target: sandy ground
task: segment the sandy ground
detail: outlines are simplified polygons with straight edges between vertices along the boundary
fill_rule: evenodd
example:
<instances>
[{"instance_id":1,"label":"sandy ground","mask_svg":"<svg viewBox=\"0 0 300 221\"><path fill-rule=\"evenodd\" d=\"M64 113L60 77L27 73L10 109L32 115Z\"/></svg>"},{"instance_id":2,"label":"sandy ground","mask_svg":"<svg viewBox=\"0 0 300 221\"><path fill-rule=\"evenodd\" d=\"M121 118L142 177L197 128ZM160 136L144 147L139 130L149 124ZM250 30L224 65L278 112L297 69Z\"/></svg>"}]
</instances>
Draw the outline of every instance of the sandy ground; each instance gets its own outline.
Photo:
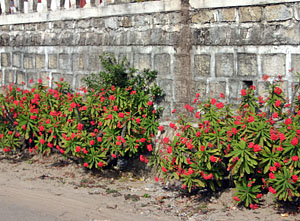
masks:
<instances>
[{"instance_id":1,"label":"sandy ground","mask_svg":"<svg viewBox=\"0 0 300 221\"><path fill-rule=\"evenodd\" d=\"M131 172L118 173L111 171L104 174L88 172L79 165L58 155L47 157L35 156L31 159L23 160L10 159L0 154L0 221L4 220L11 221L20 220L29 221L41 220L50 221L54 220L91 221L111 221L126 220L130 221L145 220L220 220L300 220L300 213L290 213L287 208L279 208L270 195L264 198L261 207L255 211L236 207L232 201L233 190L211 195L205 193L192 196L185 196L175 190L171 190L164 185L156 183L153 178L135 177Z\"/></svg>"}]
</instances>

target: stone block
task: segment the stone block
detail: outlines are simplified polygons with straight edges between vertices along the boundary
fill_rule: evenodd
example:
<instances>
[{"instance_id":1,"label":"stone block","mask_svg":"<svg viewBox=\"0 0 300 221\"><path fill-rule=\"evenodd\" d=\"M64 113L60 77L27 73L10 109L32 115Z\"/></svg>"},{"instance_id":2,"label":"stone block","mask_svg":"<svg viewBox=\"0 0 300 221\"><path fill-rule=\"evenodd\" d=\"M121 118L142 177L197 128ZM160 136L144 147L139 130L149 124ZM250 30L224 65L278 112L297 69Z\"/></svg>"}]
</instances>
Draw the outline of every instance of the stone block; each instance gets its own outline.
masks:
<instances>
[{"instance_id":1,"label":"stone block","mask_svg":"<svg viewBox=\"0 0 300 221\"><path fill-rule=\"evenodd\" d=\"M0 84L2 87L3 83L3 72L0 68ZM0 91L0 93L1 93L1 92Z\"/></svg>"},{"instance_id":2,"label":"stone block","mask_svg":"<svg viewBox=\"0 0 300 221\"><path fill-rule=\"evenodd\" d=\"M103 29L105 25L104 20L103 18L94 18L91 23L91 26L98 29Z\"/></svg>"},{"instance_id":3,"label":"stone block","mask_svg":"<svg viewBox=\"0 0 300 221\"><path fill-rule=\"evenodd\" d=\"M157 84L162 88L165 94L165 100L168 101L172 101L173 99L173 89L174 85L173 80L163 79L159 79L161 80L158 80Z\"/></svg>"},{"instance_id":4,"label":"stone block","mask_svg":"<svg viewBox=\"0 0 300 221\"><path fill-rule=\"evenodd\" d=\"M1 66L4 67L10 67L11 65L11 60L10 53L1 53Z\"/></svg>"},{"instance_id":5,"label":"stone block","mask_svg":"<svg viewBox=\"0 0 300 221\"><path fill-rule=\"evenodd\" d=\"M228 84L229 83L228 87L229 85L229 98L232 99L233 102L237 100L236 99L239 97L240 89L240 81L236 80L229 80Z\"/></svg>"},{"instance_id":6,"label":"stone block","mask_svg":"<svg viewBox=\"0 0 300 221\"><path fill-rule=\"evenodd\" d=\"M63 74L62 77L63 77L65 82L69 83L70 87L73 88L73 74Z\"/></svg>"},{"instance_id":7,"label":"stone block","mask_svg":"<svg viewBox=\"0 0 300 221\"><path fill-rule=\"evenodd\" d=\"M291 64L294 71L292 72L299 72L300 74L300 54L292 54L291 56L292 60Z\"/></svg>"},{"instance_id":8,"label":"stone block","mask_svg":"<svg viewBox=\"0 0 300 221\"><path fill-rule=\"evenodd\" d=\"M280 75L284 76L285 75L286 67L286 55L284 54L265 54L263 55L262 56L262 74L264 75L275 76Z\"/></svg>"},{"instance_id":9,"label":"stone block","mask_svg":"<svg viewBox=\"0 0 300 221\"><path fill-rule=\"evenodd\" d=\"M239 53L237 54L238 70L238 75L241 76L256 76L258 73L257 56L256 54L244 53Z\"/></svg>"},{"instance_id":10,"label":"stone block","mask_svg":"<svg viewBox=\"0 0 300 221\"><path fill-rule=\"evenodd\" d=\"M234 70L234 57L232 53L218 53L217 55L216 53L215 62L216 63L215 68L216 76L219 77L224 77L233 76Z\"/></svg>"},{"instance_id":11,"label":"stone block","mask_svg":"<svg viewBox=\"0 0 300 221\"><path fill-rule=\"evenodd\" d=\"M25 73L21 71L16 71L16 84L21 85L26 82L25 75Z\"/></svg>"},{"instance_id":12,"label":"stone block","mask_svg":"<svg viewBox=\"0 0 300 221\"><path fill-rule=\"evenodd\" d=\"M192 16L192 23L210 23L215 22L214 13L213 15L213 10L207 10L203 9L205 10L201 10L197 13Z\"/></svg>"},{"instance_id":13,"label":"stone block","mask_svg":"<svg viewBox=\"0 0 300 221\"><path fill-rule=\"evenodd\" d=\"M131 53L120 53L118 57L118 62L123 62L123 61L127 63L131 63L132 55Z\"/></svg>"},{"instance_id":14,"label":"stone block","mask_svg":"<svg viewBox=\"0 0 300 221\"><path fill-rule=\"evenodd\" d=\"M59 68L62 70L71 70L70 58L69 54L64 53L60 53L62 54L59 54L59 58L58 62L59 64Z\"/></svg>"},{"instance_id":15,"label":"stone block","mask_svg":"<svg viewBox=\"0 0 300 221\"><path fill-rule=\"evenodd\" d=\"M14 77L16 76L14 76L15 74L13 70L5 70L5 83L4 81L5 85L13 83L15 83Z\"/></svg>"},{"instance_id":16,"label":"stone block","mask_svg":"<svg viewBox=\"0 0 300 221\"><path fill-rule=\"evenodd\" d=\"M168 14L161 13L157 13L153 15L153 24L158 25L167 25L169 23ZM138 16L136 20L137 20L138 23L138 18L142 17L140 16L139 17ZM143 25L141 22L139 26ZM146 23L149 24L149 23L150 22Z\"/></svg>"},{"instance_id":17,"label":"stone block","mask_svg":"<svg viewBox=\"0 0 300 221\"><path fill-rule=\"evenodd\" d=\"M87 33L83 32L78 33L80 34L79 41L79 45L81 46L85 46L86 41L87 37Z\"/></svg>"},{"instance_id":18,"label":"stone block","mask_svg":"<svg viewBox=\"0 0 300 221\"><path fill-rule=\"evenodd\" d=\"M139 53L138 54L134 54L134 68L138 69L139 70L147 69L151 69L151 54L147 54Z\"/></svg>"},{"instance_id":19,"label":"stone block","mask_svg":"<svg viewBox=\"0 0 300 221\"><path fill-rule=\"evenodd\" d=\"M261 21L262 19L262 8L260 7L241 7L240 10L240 21L243 22L254 22Z\"/></svg>"},{"instance_id":20,"label":"stone block","mask_svg":"<svg viewBox=\"0 0 300 221\"><path fill-rule=\"evenodd\" d=\"M169 24L177 25L182 23L182 17L181 13L177 12L172 12L174 13L168 13Z\"/></svg>"},{"instance_id":21,"label":"stone block","mask_svg":"<svg viewBox=\"0 0 300 221\"><path fill-rule=\"evenodd\" d=\"M205 81L194 81L193 88L192 87L191 97L192 99L196 98L196 94L199 93L199 95L200 93L199 98L202 100L206 98L207 96L207 82Z\"/></svg>"},{"instance_id":22,"label":"stone block","mask_svg":"<svg viewBox=\"0 0 300 221\"><path fill-rule=\"evenodd\" d=\"M81 19L83 20L79 20L77 23L77 27L80 29L86 29L90 27L90 19Z\"/></svg>"},{"instance_id":23,"label":"stone block","mask_svg":"<svg viewBox=\"0 0 300 221\"><path fill-rule=\"evenodd\" d=\"M48 86L49 86L50 72L40 72L39 75L39 79L41 79L43 84L43 85Z\"/></svg>"},{"instance_id":24,"label":"stone block","mask_svg":"<svg viewBox=\"0 0 300 221\"><path fill-rule=\"evenodd\" d=\"M118 28L118 22L116 17L108 17L110 18L106 18L104 19L104 23L106 28L114 30Z\"/></svg>"},{"instance_id":25,"label":"stone block","mask_svg":"<svg viewBox=\"0 0 300 221\"><path fill-rule=\"evenodd\" d=\"M26 83L28 87L30 87L34 85L36 83L37 83L38 78L36 73L32 72L28 72L26 75Z\"/></svg>"},{"instance_id":26,"label":"stone block","mask_svg":"<svg viewBox=\"0 0 300 221\"><path fill-rule=\"evenodd\" d=\"M261 81L263 82L258 82L257 87L257 95L259 96L263 96L261 97L267 98L268 94L267 89L266 82L265 82Z\"/></svg>"},{"instance_id":27,"label":"stone block","mask_svg":"<svg viewBox=\"0 0 300 221\"><path fill-rule=\"evenodd\" d=\"M266 6L265 9L265 19L268 21L282 21L287 20L292 18L292 12L291 8L289 8L285 5L281 4L279 5L274 5Z\"/></svg>"},{"instance_id":28,"label":"stone block","mask_svg":"<svg viewBox=\"0 0 300 221\"><path fill-rule=\"evenodd\" d=\"M199 55L195 55L194 58L194 72L196 77L206 77L210 76L210 64L211 56L206 54L203 54Z\"/></svg>"},{"instance_id":29,"label":"stone block","mask_svg":"<svg viewBox=\"0 0 300 221\"><path fill-rule=\"evenodd\" d=\"M75 71L83 70L84 68L84 54L72 54L72 70Z\"/></svg>"},{"instance_id":30,"label":"stone block","mask_svg":"<svg viewBox=\"0 0 300 221\"><path fill-rule=\"evenodd\" d=\"M167 33L166 31L161 29L162 28L153 28L155 29L151 29L150 38L149 42L151 43L149 44L156 45L163 45L167 43L166 35ZM134 32L131 32L130 38L133 35L135 35L135 30Z\"/></svg>"},{"instance_id":31,"label":"stone block","mask_svg":"<svg viewBox=\"0 0 300 221\"><path fill-rule=\"evenodd\" d=\"M226 82L224 81L212 81L210 82L209 83L209 88L208 97L211 98L218 98L220 94L221 93L226 94Z\"/></svg>"},{"instance_id":32,"label":"stone block","mask_svg":"<svg viewBox=\"0 0 300 221\"><path fill-rule=\"evenodd\" d=\"M49 28L49 24L47 23L37 23L36 26L37 30L40 31L44 31L48 29Z\"/></svg>"},{"instance_id":33,"label":"stone block","mask_svg":"<svg viewBox=\"0 0 300 221\"><path fill-rule=\"evenodd\" d=\"M74 33L69 31L65 31L63 32L62 32L60 36L61 40L61 44L64 45L74 45Z\"/></svg>"},{"instance_id":34,"label":"stone block","mask_svg":"<svg viewBox=\"0 0 300 221\"><path fill-rule=\"evenodd\" d=\"M232 22L236 21L236 9L234 8L224 8L219 10L219 21L224 22Z\"/></svg>"},{"instance_id":35,"label":"stone block","mask_svg":"<svg viewBox=\"0 0 300 221\"><path fill-rule=\"evenodd\" d=\"M172 112L171 107L171 102L169 102L165 101L165 102L160 103L160 105L163 109L162 118L163 116L164 120L168 120L171 116L171 110Z\"/></svg>"},{"instance_id":36,"label":"stone block","mask_svg":"<svg viewBox=\"0 0 300 221\"><path fill-rule=\"evenodd\" d=\"M162 78L165 76L169 76L170 74L170 55L165 53L166 54L156 54L154 57L154 70L156 70L158 71L158 75L161 79Z\"/></svg>"},{"instance_id":37,"label":"stone block","mask_svg":"<svg viewBox=\"0 0 300 221\"><path fill-rule=\"evenodd\" d=\"M127 16L123 17L121 19L121 26L127 28L131 27L132 25L131 17Z\"/></svg>"},{"instance_id":38,"label":"stone block","mask_svg":"<svg viewBox=\"0 0 300 221\"><path fill-rule=\"evenodd\" d=\"M52 87L55 87L55 82L60 82L61 79L63 79L60 73L54 72L52 74L52 78L51 79L53 83L52 82Z\"/></svg>"},{"instance_id":39,"label":"stone block","mask_svg":"<svg viewBox=\"0 0 300 221\"><path fill-rule=\"evenodd\" d=\"M41 54L37 54L35 57L36 69L41 70L39 69L44 69L45 67L45 55Z\"/></svg>"},{"instance_id":40,"label":"stone block","mask_svg":"<svg viewBox=\"0 0 300 221\"><path fill-rule=\"evenodd\" d=\"M2 33L4 34L1 34L0 41L0 45L2 46L6 46L10 45L10 35L6 33Z\"/></svg>"},{"instance_id":41,"label":"stone block","mask_svg":"<svg viewBox=\"0 0 300 221\"><path fill-rule=\"evenodd\" d=\"M13 67L15 67L20 68L21 66L21 54L17 52L18 53L13 53Z\"/></svg>"},{"instance_id":42,"label":"stone block","mask_svg":"<svg viewBox=\"0 0 300 221\"><path fill-rule=\"evenodd\" d=\"M93 71L100 72L98 71L102 70L102 66L101 63L99 55L100 57L100 54L98 53L92 53L94 54L89 54L88 59L88 64L87 68L89 71Z\"/></svg>"},{"instance_id":43,"label":"stone block","mask_svg":"<svg viewBox=\"0 0 300 221\"><path fill-rule=\"evenodd\" d=\"M32 23L30 24L24 24L24 29L27 31L35 31L36 29L36 24Z\"/></svg>"},{"instance_id":44,"label":"stone block","mask_svg":"<svg viewBox=\"0 0 300 221\"><path fill-rule=\"evenodd\" d=\"M24 69L34 69L34 56L31 54L24 54L23 65Z\"/></svg>"},{"instance_id":45,"label":"stone block","mask_svg":"<svg viewBox=\"0 0 300 221\"><path fill-rule=\"evenodd\" d=\"M51 69L56 69L57 67L57 55L55 54L49 54L48 57L48 68Z\"/></svg>"},{"instance_id":46,"label":"stone block","mask_svg":"<svg viewBox=\"0 0 300 221\"><path fill-rule=\"evenodd\" d=\"M295 13L295 18L296 20L300 20L300 3L298 3L300 2L296 3L294 7L295 7L295 11L294 9Z\"/></svg>"},{"instance_id":47,"label":"stone block","mask_svg":"<svg viewBox=\"0 0 300 221\"><path fill-rule=\"evenodd\" d=\"M86 87L85 83L81 80L85 77L87 76L83 74L76 74L75 77L75 89L77 89L77 90L81 88L82 87Z\"/></svg>"},{"instance_id":48,"label":"stone block","mask_svg":"<svg viewBox=\"0 0 300 221\"><path fill-rule=\"evenodd\" d=\"M174 71L173 69L174 74L176 77L185 78L191 78L190 73L187 72L187 70L190 70L190 56L181 54L176 54L174 57Z\"/></svg>"},{"instance_id":49,"label":"stone block","mask_svg":"<svg viewBox=\"0 0 300 221\"><path fill-rule=\"evenodd\" d=\"M190 88L189 81L185 79L180 79L182 80L176 80L175 83L175 101L178 102L186 102L188 103L190 97L189 96L190 92L189 94Z\"/></svg>"}]
</instances>

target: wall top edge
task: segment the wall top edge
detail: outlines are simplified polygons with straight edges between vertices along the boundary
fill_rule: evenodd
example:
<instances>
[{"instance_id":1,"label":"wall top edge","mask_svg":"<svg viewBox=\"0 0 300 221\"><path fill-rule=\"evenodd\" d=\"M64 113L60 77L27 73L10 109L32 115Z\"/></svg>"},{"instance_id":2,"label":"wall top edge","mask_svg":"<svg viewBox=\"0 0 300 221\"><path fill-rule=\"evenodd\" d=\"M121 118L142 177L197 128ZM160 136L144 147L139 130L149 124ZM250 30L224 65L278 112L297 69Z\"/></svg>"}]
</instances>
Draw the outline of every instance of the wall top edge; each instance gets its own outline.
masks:
<instances>
[{"instance_id":1,"label":"wall top edge","mask_svg":"<svg viewBox=\"0 0 300 221\"><path fill-rule=\"evenodd\" d=\"M283 3L281 4L295 2L300 2L300 0L212 0L189 0L191 8L197 9L206 8L211 8L230 7L249 6L259 5L274 4L278 4Z\"/></svg>"},{"instance_id":2,"label":"wall top edge","mask_svg":"<svg viewBox=\"0 0 300 221\"><path fill-rule=\"evenodd\" d=\"M85 8L70 9L66 10L50 11L41 13L35 12L26 14L22 14L0 15L0 25L7 25L18 24L33 23L54 21L63 20L73 20L90 18L97 17L122 16L126 15L141 14L156 13L174 11L179 11L181 8L181 0L163 0L159 1L147 2L132 3L128 4L110 5L97 7Z\"/></svg>"},{"instance_id":3,"label":"wall top edge","mask_svg":"<svg viewBox=\"0 0 300 221\"><path fill-rule=\"evenodd\" d=\"M96 17L123 16L128 15L141 14L162 13L160 12L181 11L181 0L162 0L160 1L151 1L135 3L115 5L110 5L97 7L85 8L81 8L65 10L51 11L41 13L35 12L34 13L22 14L0 15L0 25L8 25L19 24L34 23L54 21L63 20L74 20L91 18ZM212 8L232 7L247 6L287 3L296 2L300 2L300 0L212 0L189 0L190 6L191 9Z\"/></svg>"}]
</instances>

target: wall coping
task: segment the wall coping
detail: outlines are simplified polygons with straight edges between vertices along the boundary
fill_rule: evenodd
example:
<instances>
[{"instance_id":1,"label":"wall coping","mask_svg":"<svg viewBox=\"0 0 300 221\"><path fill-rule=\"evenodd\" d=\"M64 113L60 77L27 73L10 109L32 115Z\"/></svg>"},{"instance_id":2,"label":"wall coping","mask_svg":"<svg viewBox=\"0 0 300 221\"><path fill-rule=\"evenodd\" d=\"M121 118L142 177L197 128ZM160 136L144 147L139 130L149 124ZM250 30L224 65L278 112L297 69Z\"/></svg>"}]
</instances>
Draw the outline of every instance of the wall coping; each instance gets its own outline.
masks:
<instances>
[{"instance_id":1,"label":"wall coping","mask_svg":"<svg viewBox=\"0 0 300 221\"><path fill-rule=\"evenodd\" d=\"M52 11L44 12L42 13L36 12L25 14L20 13L16 14L4 15L0 15L0 25L8 25L19 24L34 23L54 21L63 20L73 20L90 18L97 17L122 16L126 15L158 13L164 12L177 11L181 10L181 0L163 0L159 1L151 1L125 4L113 5L109 5L97 7L85 8L80 8L64 10ZM300 2L300 0L189 0L191 9L212 8L232 7L247 6L274 4L286 3L295 2Z\"/></svg>"},{"instance_id":2,"label":"wall coping","mask_svg":"<svg viewBox=\"0 0 300 221\"><path fill-rule=\"evenodd\" d=\"M230 7L249 6L259 5L274 4L286 3L295 2L300 2L300 0L190 0L190 5L191 7L196 9L207 8L211 8Z\"/></svg>"},{"instance_id":3,"label":"wall coping","mask_svg":"<svg viewBox=\"0 0 300 221\"><path fill-rule=\"evenodd\" d=\"M30 23L45 22L61 20L73 20L90 18L97 17L120 16L126 15L139 14L156 13L172 11L176 11L180 10L181 6L180 0L163 0L161 1L151 1L135 3L124 4L114 5L109 5L96 7L86 8L79 8L73 9L43 12L41 13L36 12L25 14L18 13L20 14L0 15L0 25L21 24Z\"/></svg>"}]
</instances>

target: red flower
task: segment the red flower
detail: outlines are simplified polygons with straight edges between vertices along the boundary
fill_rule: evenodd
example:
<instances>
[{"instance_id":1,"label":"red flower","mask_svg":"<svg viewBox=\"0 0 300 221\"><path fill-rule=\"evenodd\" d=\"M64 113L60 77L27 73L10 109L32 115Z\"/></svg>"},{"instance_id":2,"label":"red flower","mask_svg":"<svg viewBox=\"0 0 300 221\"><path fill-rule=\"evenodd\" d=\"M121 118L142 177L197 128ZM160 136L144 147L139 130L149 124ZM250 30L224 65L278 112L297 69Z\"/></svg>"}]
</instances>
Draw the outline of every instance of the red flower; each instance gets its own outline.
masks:
<instances>
[{"instance_id":1,"label":"red flower","mask_svg":"<svg viewBox=\"0 0 300 221\"><path fill-rule=\"evenodd\" d=\"M148 101L147 104L148 106L152 106L153 104L153 102L152 101Z\"/></svg>"},{"instance_id":2,"label":"red flower","mask_svg":"<svg viewBox=\"0 0 300 221\"><path fill-rule=\"evenodd\" d=\"M140 118L136 118L136 123L139 124L140 124L141 121Z\"/></svg>"},{"instance_id":3,"label":"red flower","mask_svg":"<svg viewBox=\"0 0 300 221\"><path fill-rule=\"evenodd\" d=\"M174 109L173 108L172 113L175 113L176 111L176 109Z\"/></svg>"},{"instance_id":4,"label":"red flower","mask_svg":"<svg viewBox=\"0 0 300 221\"><path fill-rule=\"evenodd\" d=\"M83 165L84 167L88 167L88 163L85 162Z\"/></svg>"},{"instance_id":5,"label":"red flower","mask_svg":"<svg viewBox=\"0 0 300 221\"><path fill-rule=\"evenodd\" d=\"M264 195L260 193L261 194L257 194L256 198L259 199Z\"/></svg>"},{"instance_id":6,"label":"red flower","mask_svg":"<svg viewBox=\"0 0 300 221\"><path fill-rule=\"evenodd\" d=\"M247 90L243 89L241 91L241 96L246 96L246 91Z\"/></svg>"},{"instance_id":7,"label":"red flower","mask_svg":"<svg viewBox=\"0 0 300 221\"><path fill-rule=\"evenodd\" d=\"M288 125L292 123L292 122L291 118L287 118L285 121L285 124Z\"/></svg>"},{"instance_id":8,"label":"red flower","mask_svg":"<svg viewBox=\"0 0 300 221\"><path fill-rule=\"evenodd\" d=\"M104 165L104 163L103 162L99 162L96 164L100 167L103 167Z\"/></svg>"},{"instance_id":9,"label":"red flower","mask_svg":"<svg viewBox=\"0 0 300 221\"><path fill-rule=\"evenodd\" d=\"M211 99L211 103L212 105L216 104L216 99L214 98Z\"/></svg>"},{"instance_id":10,"label":"red flower","mask_svg":"<svg viewBox=\"0 0 300 221\"><path fill-rule=\"evenodd\" d=\"M269 178L271 179L275 179L275 175L273 173L269 173Z\"/></svg>"},{"instance_id":11,"label":"red flower","mask_svg":"<svg viewBox=\"0 0 300 221\"><path fill-rule=\"evenodd\" d=\"M163 172L167 172L167 170L163 165L161 168Z\"/></svg>"},{"instance_id":12,"label":"red flower","mask_svg":"<svg viewBox=\"0 0 300 221\"><path fill-rule=\"evenodd\" d=\"M90 142L90 145L94 145L95 143L94 139L93 141L92 139Z\"/></svg>"},{"instance_id":13,"label":"red flower","mask_svg":"<svg viewBox=\"0 0 300 221\"><path fill-rule=\"evenodd\" d=\"M254 122L254 117L253 116L249 116L248 122L250 122L248 123Z\"/></svg>"},{"instance_id":14,"label":"red flower","mask_svg":"<svg viewBox=\"0 0 300 221\"><path fill-rule=\"evenodd\" d=\"M263 77L263 81L267 81L269 77L268 75L264 75Z\"/></svg>"},{"instance_id":15,"label":"red flower","mask_svg":"<svg viewBox=\"0 0 300 221\"><path fill-rule=\"evenodd\" d=\"M110 100L114 101L115 99L114 95L110 95L109 98Z\"/></svg>"},{"instance_id":16,"label":"red flower","mask_svg":"<svg viewBox=\"0 0 300 221\"><path fill-rule=\"evenodd\" d=\"M83 129L83 124L79 123L78 122L77 128L79 131Z\"/></svg>"},{"instance_id":17,"label":"red flower","mask_svg":"<svg viewBox=\"0 0 300 221\"><path fill-rule=\"evenodd\" d=\"M161 131L165 130L163 129L165 128L161 125L157 128Z\"/></svg>"},{"instance_id":18,"label":"red flower","mask_svg":"<svg viewBox=\"0 0 300 221\"><path fill-rule=\"evenodd\" d=\"M170 123L170 127L173 128L175 128L175 124L174 123Z\"/></svg>"},{"instance_id":19,"label":"red flower","mask_svg":"<svg viewBox=\"0 0 300 221\"><path fill-rule=\"evenodd\" d=\"M220 93L220 98L225 98L225 95L222 93Z\"/></svg>"},{"instance_id":20,"label":"red flower","mask_svg":"<svg viewBox=\"0 0 300 221\"><path fill-rule=\"evenodd\" d=\"M292 161L298 161L299 159L299 157L297 156L293 156L291 157Z\"/></svg>"},{"instance_id":21,"label":"red flower","mask_svg":"<svg viewBox=\"0 0 300 221\"><path fill-rule=\"evenodd\" d=\"M299 141L297 137L294 137L291 142L292 145L295 146L297 145Z\"/></svg>"},{"instance_id":22,"label":"red flower","mask_svg":"<svg viewBox=\"0 0 300 221\"><path fill-rule=\"evenodd\" d=\"M76 146L75 151L76 152L78 153L81 152L81 147L80 146Z\"/></svg>"},{"instance_id":23,"label":"red flower","mask_svg":"<svg viewBox=\"0 0 300 221\"><path fill-rule=\"evenodd\" d=\"M282 92L281 88L277 87L275 87L274 92L275 93L278 95L280 95Z\"/></svg>"},{"instance_id":24,"label":"red flower","mask_svg":"<svg viewBox=\"0 0 300 221\"><path fill-rule=\"evenodd\" d=\"M164 137L163 141L167 144L169 143L169 138L168 137Z\"/></svg>"},{"instance_id":25,"label":"red flower","mask_svg":"<svg viewBox=\"0 0 300 221\"><path fill-rule=\"evenodd\" d=\"M157 177L155 177L155 181L158 182L159 180L159 178Z\"/></svg>"},{"instance_id":26,"label":"red flower","mask_svg":"<svg viewBox=\"0 0 300 221\"><path fill-rule=\"evenodd\" d=\"M233 199L238 202L241 200L236 196L234 196Z\"/></svg>"},{"instance_id":27,"label":"red flower","mask_svg":"<svg viewBox=\"0 0 300 221\"><path fill-rule=\"evenodd\" d=\"M221 101L220 103L217 103L216 106L219 110L220 109L224 107L224 105Z\"/></svg>"},{"instance_id":28,"label":"red flower","mask_svg":"<svg viewBox=\"0 0 300 221\"><path fill-rule=\"evenodd\" d=\"M73 101L70 105L70 108L75 108L76 107L76 103L74 102Z\"/></svg>"},{"instance_id":29,"label":"red flower","mask_svg":"<svg viewBox=\"0 0 300 221\"><path fill-rule=\"evenodd\" d=\"M255 152L259 152L260 151L262 146L260 146L257 144L253 146L253 151Z\"/></svg>"},{"instance_id":30,"label":"red flower","mask_svg":"<svg viewBox=\"0 0 300 221\"><path fill-rule=\"evenodd\" d=\"M249 207L254 210L257 209L258 209L258 205L256 204L250 204Z\"/></svg>"},{"instance_id":31,"label":"red flower","mask_svg":"<svg viewBox=\"0 0 300 221\"><path fill-rule=\"evenodd\" d=\"M276 112L274 112L272 116L274 118L278 118L278 113Z\"/></svg>"},{"instance_id":32,"label":"red flower","mask_svg":"<svg viewBox=\"0 0 300 221\"><path fill-rule=\"evenodd\" d=\"M298 180L298 176L296 175L292 175L293 182L296 183Z\"/></svg>"},{"instance_id":33,"label":"red flower","mask_svg":"<svg viewBox=\"0 0 300 221\"><path fill-rule=\"evenodd\" d=\"M22 128L24 130L26 130L26 125L23 125Z\"/></svg>"},{"instance_id":34,"label":"red flower","mask_svg":"<svg viewBox=\"0 0 300 221\"><path fill-rule=\"evenodd\" d=\"M45 140L41 138L40 141L41 144L44 144L45 142Z\"/></svg>"},{"instance_id":35,"label":"red flower","mask_svg":"<svg viewBox=\"0 0 300 221\"><path fill-rule=\"evenodd\" d=\"M280 107L281 103L280 99L279 101L278 99L275 103L276 108L277 107Z\"/></svg>"},{"instance_id":36,"label":"red flower","mask_svg":"<svg viewBox=\"0 0 300 221\"><path fill-rule=\"evenodd\" d=\"M112 120L113 117L112 114L109 114L108 117L108 119Z\"/></svg>"},{"instance_id":37,"label":"red flower","mask_svg":"<svg viewBox=\"0 0 300 221\"><path fill-rule=\"evenodd\" d=\"M277 135L273 133L273 135L272 133L270 139L271 137L271 140L275 141L279 138L278 137Z\"/></svg>"},{"instance_id":38,"label":"red flower","mask_svg":"<svg viewBox=\"0 0 300 221\"><path fill-rule=\"evenodd\" d=\"M202 177L206 180L212 179L213 175L211 172L209 175Z\"/></svg>"},{"instance_id":39,"label":"red flower","mask_svg":"<svg viewBox=\"0 0 300 221\"><path fill-rule=\"evenodd\" d=\"M217 158L213 155L211 155L209 159L211 162L216 162L217 160Z\"/></svg>"},{"instance_id":40,"label":"red flower","mask_svg":"<svg viewBox=\"0 0 300 221\"><path fill-rule=\"evenodd\" d=\"M274 193L272 194L276 194L276 190L274 188L273 189L271 185L269 188L269 192Z\"/></svg>"},{"instance_id":41,"label":"red flower","mask_svg":"<svg viewBox=\"0 0 300 221\"><path fill-rule=\"evenodd\" d=\"M149 150L151 152L153 149L151 144L147 145L148 152Z\"/></svg>"},{"instance_id":42,"label":"red flower","mask_svg":"<svg viewBox=\"0 0 300 221\"><path fill-rule=\"evenodd\" d=\"M120 112L119 115L120 118L124 118L125 114Z\"/></svg>"},{"instance_id":43,"label":"red flower","mask_svg":"<svg viewBox=\"0 0 300 221\"><path fill-rule=\"evenodd\" d=\"M113 156L111 157L116 158L116 155L114 154L111 155Z\"/></svg>"},{"instance_id":44,"label":"red flower","mask_svg":"<svg viewBox=\"0 0 300 221\"><path fill-rule=\"evenodd\" d=\"M102 141L102 137L97 137L97 141L100 142Z\"/></svg>"}]
</instances>

